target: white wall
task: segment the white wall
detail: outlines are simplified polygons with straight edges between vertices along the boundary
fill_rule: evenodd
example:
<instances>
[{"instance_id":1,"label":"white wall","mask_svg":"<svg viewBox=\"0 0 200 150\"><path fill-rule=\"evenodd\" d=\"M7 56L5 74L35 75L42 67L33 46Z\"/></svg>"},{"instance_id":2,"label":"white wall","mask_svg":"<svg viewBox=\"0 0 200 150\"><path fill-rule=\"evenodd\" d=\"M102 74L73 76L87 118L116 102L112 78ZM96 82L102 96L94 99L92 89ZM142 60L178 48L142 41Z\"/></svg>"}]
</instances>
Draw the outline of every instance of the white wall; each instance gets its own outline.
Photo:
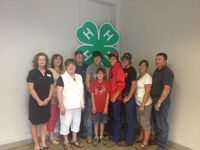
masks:
<instances>
[{"instance_id":1,"label":"white wall","mask_svg":"<svg viewBox=\"0 0 200 150\"><path fill-rule=\"evenodd\" d=\"M1 66L0 87L0 116L1 120L0 127L0 145L6 144L27 139L31 138L30 137L28 122L28 98L29 94L26 85L26 79L28 71L31 69L31 62L33 57L36 53L41 51L47 53L50 58L52 54L57 53L62 54L64 58L71 57L78 44L75 37L76 28L80 26L85 19L91 19L95 22L100 23L104 21L109 21L116 22L116 18L113 11L118 0L106 0L102 1L90 0L0 0L0 62ZM84 4L89 4L97 9L92 10ZM96 10L97 12L95 17L94 13Z\"/></svg>"},{"instance_id":2,"label":"white wall","mask_svg":"<svg viewBox=\"0 0 200 150\"><path fill-rule=\"evenodd\" d=\"M120 21L121 41L120 46L122 51L123 50L132 52L134 60L134 66L137 67L138 62L142 59L148 59L151 65L149 70L152 74L155 68L154 63L155 55L159 52L166 52L169 57L168 63L174 72L175 74L175 78L172 96L172 105L169 114L169 123L170 127L169 140L185 146L195 150L199 150L200 120L199 113L200 115L200 100L199 91L200 79L199 81L200 73L199 65L200 63L200 18L200 1L196 0L125 0L121 0L120 7Z\"/></svg>"},{"instance_id":3,"label":"white wall","mask_svg":"<svg viewBox=\"0 0 200 150\"><path fill-rule=\"evenodd\" d=\"M30 137L27 118L28 94L26 87L26 76L31 67L31 61L33 56L40 51L46 52L50 56L54 53L61 53L65 58L72 56L74 49L78 46L74 34L75 30L82 22L86 16L90 19L94 19L98 24L104 20L98 15L103 15L117 26L120 27L121 39L121 51L131 51L133 55L135 66L141 59L145 58L150 61L150 73L155 69L154 64L155 53L162 51L168 53L169 57L169 66L174 70L175 76L175 81L172 96L173 101L169 115L170 129L170 133L169 140L196 150L199 150L198 141L200 133L200 117L196 116L200 113L199 105L200 105L198 90L200 71L198 65L200 62L199 58L200 54L199 47L200 49L200 1L196 0L170 0L166 1L160 0L121 0L120 9L120 18L114 18L118 15L113 10L109 17L103 12L97 11L96 19L92 13L84 12L81 6L85 6L85 3L91 2L95 2L106 6L105 12L109 12L107 5L114 10L118 8L111 6L116 0L105 0L108 2L103 2L99 0L12 0L0 0L0 62L1 66L0 87L0 116L1 120L0 127L0 145L22 140L26 139ZM120 24L117 23L120 19Z\"/></svg>"}]
</instances>

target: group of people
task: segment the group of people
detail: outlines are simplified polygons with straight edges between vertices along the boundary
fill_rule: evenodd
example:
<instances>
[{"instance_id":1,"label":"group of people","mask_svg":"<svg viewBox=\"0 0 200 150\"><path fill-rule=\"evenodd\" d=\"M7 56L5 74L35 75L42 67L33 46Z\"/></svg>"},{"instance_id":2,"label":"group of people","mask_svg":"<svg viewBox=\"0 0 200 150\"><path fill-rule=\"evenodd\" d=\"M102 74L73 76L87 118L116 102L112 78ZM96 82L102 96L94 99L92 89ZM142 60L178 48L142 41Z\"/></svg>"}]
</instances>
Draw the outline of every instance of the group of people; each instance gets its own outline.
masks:
<instances>
[{"instance_id":1,"label":"group of people","mask_svg":"<svg viewBox=\"0 0 200 150\"><path fill-rule=\"evenodd\" d=\"M87 137L87 143L96 146L101 143L108 147L112 147L116 145L123 146L133 146L135 139L139 143L134 147L137 149L148 149L150 136L152 131L151 118L153 118L153 122L155 138L158 146L158 150L165 150L167 143L169 129L167 120L169 107L171 102L170 97L174 78L174 74L167 65L167 54L163 53L158 53L155 60L156 68L152 77L147 71L149 64L147 60L141 60L139 64L139 73L137 74L135 69L132 64L132 55L129 53L124 53L120 60L118 52L112 52L107 55L110 63L109 73L102 64L102 54L98 51L93 52L93 64L89 65L83 64L83 53L78 50L74 54L74 58L69 58L64 61L65 69L63 69L63 57L57 53L51 57L50 69L48 56L44 53L40 53L36 54L33 60L33 69L29 71L27 79L28 87L30 93L29 104L29 111L30 129L34 144L34 150L51 150L46 144L46 133L48 130L49 139L52 144L60 144L59 138L55 137L54 131L58 118L60 118L60 135L63 135L64 141L64 149L69 150L73 150L72 145L80 148L84 145L78 140L77 136L82 137ZM124 130L125 140L121 140L121 136L122 127ZM38 141L37 130L40 126L40 142ZM136 138L136 128L139 127L139 136Z\"/></svg>"}]
</instances>

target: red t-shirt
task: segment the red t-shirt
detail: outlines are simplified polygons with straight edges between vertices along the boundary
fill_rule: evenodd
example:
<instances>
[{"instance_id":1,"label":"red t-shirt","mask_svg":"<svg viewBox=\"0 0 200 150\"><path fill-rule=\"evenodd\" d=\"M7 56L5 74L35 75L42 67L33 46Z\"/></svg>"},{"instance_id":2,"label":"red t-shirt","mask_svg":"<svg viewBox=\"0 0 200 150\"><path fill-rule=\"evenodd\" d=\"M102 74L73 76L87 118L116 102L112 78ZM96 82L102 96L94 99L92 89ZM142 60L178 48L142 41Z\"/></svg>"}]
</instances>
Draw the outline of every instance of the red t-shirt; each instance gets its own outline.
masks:
<instances>
[{"instance_id":1,"label":"red t-shirt","mask_svg":"<svg viewBox=\"0 0 200 150\"><path fill-rule=\"evenodd\" d=\"M106 101L107 93L109 93L110 85L109 81L105 80L104 81L100 83L96 80L93 80L90 85L89 90L92 93L94 93L94 99L96 108L96 112L103 112L105 105Z\"/></svg>"}]
</instances>

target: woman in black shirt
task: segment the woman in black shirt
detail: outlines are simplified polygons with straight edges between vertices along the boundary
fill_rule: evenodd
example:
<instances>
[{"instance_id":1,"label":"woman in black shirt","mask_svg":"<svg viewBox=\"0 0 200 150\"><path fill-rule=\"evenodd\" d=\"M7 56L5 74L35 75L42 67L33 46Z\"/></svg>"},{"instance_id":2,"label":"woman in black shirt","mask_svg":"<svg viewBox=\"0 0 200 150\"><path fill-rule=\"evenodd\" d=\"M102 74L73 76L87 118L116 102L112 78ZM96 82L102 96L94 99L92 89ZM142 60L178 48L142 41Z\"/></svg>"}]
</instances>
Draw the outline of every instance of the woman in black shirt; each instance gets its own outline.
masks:
<instances>
[{"instance_id":1,"label":"woman in black shirt","mask_svg":"<svg viewBox=\"0 0 200 150\"><path fill-rule=\"evenodd\" d=\"M30 93L29 102L29 113L30 127L31 133L34 143L34 150L38 150L41 149L45 150L49 150L49 149L46 144L45 139L47 127L47 122L49 121L50 117L50 102L53 92L53 76L51 72L52 71L47 70L48 65L49 63L47 55L43 53L40 53L36 54L33 60L33 69L29 71L28 78L27 76L28 89ZM37 129L39 125L40 127L40 131L41 141L39 145L37 134Z\"/></svg>"}]
</instances>

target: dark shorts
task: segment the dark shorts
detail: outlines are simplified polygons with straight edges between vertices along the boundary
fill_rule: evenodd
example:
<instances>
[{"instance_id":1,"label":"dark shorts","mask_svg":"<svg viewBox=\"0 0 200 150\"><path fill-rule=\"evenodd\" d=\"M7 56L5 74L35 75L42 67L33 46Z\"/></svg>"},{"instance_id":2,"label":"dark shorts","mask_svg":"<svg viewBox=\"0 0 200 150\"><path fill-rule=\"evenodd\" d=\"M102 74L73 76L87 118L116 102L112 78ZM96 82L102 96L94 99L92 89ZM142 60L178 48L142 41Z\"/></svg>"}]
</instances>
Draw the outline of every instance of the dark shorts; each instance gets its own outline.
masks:
<instances>
[{"instance_id":1,"label":"dark shorts","mask_svg":"<svg viewBox=\"0 0 200 150\"><path fill-rule=\"evenodd\" d=\"M92 122L95 123L105 123L103 124L107 123L107 115L103 114L103 112L99 112L95 113L92 113Z\"/></svg>"}]
</instances>

